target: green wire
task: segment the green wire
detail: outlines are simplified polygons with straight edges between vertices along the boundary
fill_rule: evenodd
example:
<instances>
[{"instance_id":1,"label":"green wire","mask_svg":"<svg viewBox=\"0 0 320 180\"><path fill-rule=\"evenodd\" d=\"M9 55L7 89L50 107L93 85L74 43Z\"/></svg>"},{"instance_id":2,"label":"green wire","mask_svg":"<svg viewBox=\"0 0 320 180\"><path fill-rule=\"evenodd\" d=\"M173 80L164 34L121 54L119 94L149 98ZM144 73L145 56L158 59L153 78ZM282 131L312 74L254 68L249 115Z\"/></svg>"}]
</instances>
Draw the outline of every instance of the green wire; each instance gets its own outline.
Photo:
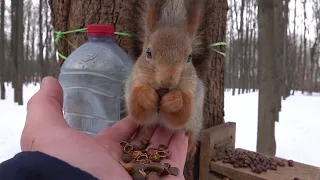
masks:
<instances>
[{"instance_id":1,"label":"green wire","mask_svg":"<svg viewBox=\"0 0 320 180\"><path fill-rule=\"evenodd\" d=\"M64 35L68 34L82 32L80 33L86 32L87 28L82 28L80 29L70 30L62 32L63 31L56 31L56 36L55 40L58 45L59 40L64 36L62 35ZM115 36L116 35L131 37L135 35L125 32L114 32ZM212 44L211 43L210 47L223 46L227 45L226 44L225 42L217 42ZM61 58L65 60L67 57L63 55L57 50L58 56ZM226 57L226 53L218 51L219 50L214 49L213 50L222 55L225 57Z\"/></svg>"}]
</instances>

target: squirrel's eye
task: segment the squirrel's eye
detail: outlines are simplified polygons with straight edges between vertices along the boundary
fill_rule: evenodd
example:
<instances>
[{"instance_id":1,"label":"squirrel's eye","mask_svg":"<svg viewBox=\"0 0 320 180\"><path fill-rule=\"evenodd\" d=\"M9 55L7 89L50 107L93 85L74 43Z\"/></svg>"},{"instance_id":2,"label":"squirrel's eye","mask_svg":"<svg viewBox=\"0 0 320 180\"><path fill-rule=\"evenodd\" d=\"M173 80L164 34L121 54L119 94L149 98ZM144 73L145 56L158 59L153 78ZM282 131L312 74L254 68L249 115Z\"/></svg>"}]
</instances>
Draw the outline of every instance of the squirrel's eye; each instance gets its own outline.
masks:
<instances>
[{"instance_id":1,"label":"squirrel's eye","mask_svg":"<svg viewBox=\"0 0 320 180\"><path fill-rule=\"evenodd\" d=\"M192 61L192 57L191 53L188 57L187 62L191 62Z\"/></svg>"},{"instance_id":2,"label":"squirrel's eye","mask_svg":"<svg viewBox=\"0 0 320 180\"><path fill-rule=\"evenodd\" d=\"M149 48L147 48L146 54L147 58L152 58L152 56L151 49Z\"/></svg>"}]
</instances>

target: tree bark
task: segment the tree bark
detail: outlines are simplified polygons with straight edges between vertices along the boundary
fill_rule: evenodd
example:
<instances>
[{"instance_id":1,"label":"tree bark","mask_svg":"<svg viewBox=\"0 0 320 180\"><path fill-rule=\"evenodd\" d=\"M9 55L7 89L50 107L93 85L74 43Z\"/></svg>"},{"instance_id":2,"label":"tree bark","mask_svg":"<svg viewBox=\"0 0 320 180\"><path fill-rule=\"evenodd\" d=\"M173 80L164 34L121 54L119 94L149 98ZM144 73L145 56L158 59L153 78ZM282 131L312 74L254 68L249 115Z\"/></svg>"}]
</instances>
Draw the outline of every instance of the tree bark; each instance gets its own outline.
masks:
<instances>
[{"instance_id":1,"label":"tree bark","mask_svg":"<svg viewBox=\"0 0 320 180\"><path fill-rule=\"evenodd\" d=\"M39 55L38 59L40 64L40 77L43 78L46 76L46 72L47 72L44 60L43 49L44 51L43 36L43 0L39 0L39 18L38 22L39 26L39 40L38 45L39 51Z\"/></svg>"},{"instance_id":2,"label":"tree bark","mask_svg":"<svg viewBox=\"0 0 320 180\"><path fill-rule=\"evenodd\" d=\"M276 105L276 111L280 112L281 110L281 90L282 86L284 83L284 78L282 69L283 53L283 42L282 38L284 29L283 22L282 14L283 12L283 1L275 0L273 0L273 27L274 29L273 34L274 42L273 49L275 61L276 72L277 74L273 77L275 78L274 83L275 89L273 99ZM279 119L275 119L275 121L279 121ZM276 116L274 117L278 117L280 116Z\"/></svg>"},{"instance_id":3,"label":"tree bark","mask_svg":"<svg viewBox=\"0 0 320 180\"><path fill-rule=\"evenodd\" d=\"M263 153L271 155L275 155L276 150L275 133L275 120L277 120L279 115L277 107L277 100L275 103L275 94L279 91L276 85L277 81L276 62L275 56L274 41L273 35L274 33L274 6L273 1L258 0L258 19L259 33L258 38L259 46L258 50L259 66L259 85L258 120L257 147L257 152Z\"/></svg>"},{"instance_id":4,"label":"tree bark","mask_svg":"<svg viewBox=\"0 0 320 180\"><path fill-rule=\"evenodd\" d=\"M204 128L208 128L220 124L224 122L224 57L209 48L209 44L226 40L226 28L227 12L228 8L227 4L227 0L206 0L206 7L211 10L206 10L206 19L202 26L203 40L207 46L203 48L203 54L198 57L194 57L194 64L198 72L200 77L205 83L207 89L206 94L206 98L204 104L204 120L205 118ZM74 1L70 0L59 1L49 0L49 4L51 8L53 24L55 31L63 31L84 28L89 24L96 23L101 24L103 23L113 25L118 32L126 32L136 34L137 29L135 27L140 24L133 24L132 18L138 6L136 3L142 2L137 0L107 0L103 1L93 0L89 1L83 0ZM116 36L115 39L119 46L123 48L134 60L140 55L142 47L138 46L142 44L137 39L121 36ZM197 162L189 161L185 169L185 175L186 179L198 179L199 175ZM71 34L64 36L77 48L85 42L85 33L80 33L76 34ZM62 39L58 44L58 49L63 55L67 56L75 49L66 40ZM60 65L63 63L63 59L59 59ZM224 46L219 51L225 51Z\"/></svg>"},{"instance_id":5,"label":"tree bark","mask_svg":"<svg viewBox=\"0 0 320 180\"><path fill-rule=\"evenodd\" d=\"M5 8L5 0L1 0L1 18L0 35L0 87L1 85L0 93L1 91L0 99L4 100L5 98L5 87L4 83L5 79L4 77L5 71L4 73L5 59L5 55L4 51L5 45L4 29L5 22L4 20L5 12L4 14Z\"/></svg>"},{"instance_id":6,"label":"tree bark","mask_svg":"<svg viewBox=\"0 0 320 180\"><path fill-rule=\"evenodd\" d=\"M12 0L11 3L11 9L12 7L11 16L12 14L11 20L12 24L11 35L12 60L13 68L12 74L13 76L12 83L14 90L14 102L16 102L20 105L24 104L23 103L22 92L22 76L21 72L23 60L23 34L24 29L23 24L23 2L21 1L16 1ZM20 59L19 55L22 55Z\"/></svg>"},{"instance_id":7,"label":"tree bark","mask_svg":"<svg viewBox=\"0 0 320 180\"><path fill-rule=\"evenodd\" d=\"M53 24L55 31L64 31L76 29L85 28L89 24L109 24L115 26L115 31L133 33L133 28L130 19L133 15L132 11L133 9L132 0L106 0L102 1L98 0L93 0L89 1L85 0L67 0L61 1L49 0L49 4L51 8ZM120 36L116 36L115 39L119 46L123 48L127 53L133 57L135 57L132 49L133 43L133 39L128 37ZM80 33L76 34L70 34L65 36L72 45L78 47L84 43L85 39L85 33ZM74 49L66 40L62 39L58 44L58 49L64 56L68 56ZM63 62L63 59L59 59L60 66Z\"/></svg>"},{"instance_id":8,"label":"tree bark","mask_svg":"<svg viewBox=\"0 0 320 180\"><path fill-rule=\"evenodd\" d=\"M15 11L15 15L13 23L16 24L12 27L14 27L14 34L12 34L14 41L15 54L13 55L14 75L14 101L18 103L18 105L23 105L23 80L24 74L22 71L24 58L23 54L24 50L23 35L24 31L23 12L23 5L24 5L23 1L18 1L14 3L12 3L14 7ZM23 56L18 56L21 55Z\"/></svg>"}]
</instances>

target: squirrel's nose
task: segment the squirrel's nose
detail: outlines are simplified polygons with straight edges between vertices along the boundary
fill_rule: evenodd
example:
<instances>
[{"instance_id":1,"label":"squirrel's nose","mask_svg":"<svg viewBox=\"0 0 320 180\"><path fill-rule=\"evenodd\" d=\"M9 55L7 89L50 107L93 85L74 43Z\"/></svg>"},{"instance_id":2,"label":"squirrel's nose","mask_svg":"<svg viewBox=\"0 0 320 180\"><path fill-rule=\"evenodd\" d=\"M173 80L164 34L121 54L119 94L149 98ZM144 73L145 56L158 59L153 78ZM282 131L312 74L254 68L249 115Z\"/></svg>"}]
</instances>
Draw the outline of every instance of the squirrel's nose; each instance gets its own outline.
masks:
<instances>
[{"instance_id":1,"label":"squirrel's nose","mask_svg":"<svg viewBox=\"0 0 320 180\"><path fill-rule=\"evenodd\" d=\"M164 66L164 67L159 66L159 67L156 72L156 80L159 87L160 88L166 88L173 89L179 82L181 72L179 68L173 67Z\"/></svg>"},{"instance_id":2,"label":"squirrel's nose","mask_svg":"<svg viewBox=\"0 0 320 180\"><path fill-rule=\"evenodd\" d=\"M165 78L160 80L160 84L161 88L166 88L170 89L174 87L178 84L177 80L171 75L172 76L168 76Z\"/></svg>"},{"instance_id":3,"label":"squirrel's nose","mask_svg":"<svg viewBox=\"0 0 320 180\"><path fill-rule=\"evenodd\" d=\"M169 89L173 88L173 87L172 83L167 83L161 82L160 88L161 87L162 88Z\"/></svg>"}]
</instances>

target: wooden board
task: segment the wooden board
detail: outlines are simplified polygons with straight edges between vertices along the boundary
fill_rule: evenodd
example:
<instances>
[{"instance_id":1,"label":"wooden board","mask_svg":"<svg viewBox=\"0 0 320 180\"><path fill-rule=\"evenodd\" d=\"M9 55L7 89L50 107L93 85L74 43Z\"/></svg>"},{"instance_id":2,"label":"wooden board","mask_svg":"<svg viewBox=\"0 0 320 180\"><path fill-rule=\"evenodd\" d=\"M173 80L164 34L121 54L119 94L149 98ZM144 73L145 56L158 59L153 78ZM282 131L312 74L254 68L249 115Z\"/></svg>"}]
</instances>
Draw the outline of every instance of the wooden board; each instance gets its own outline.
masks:
<instances>
[{"instance_id":1,"label":"wooden board","mask_svg":"<svg viewBox=\"0 0 320 180\"><path fill-rule=\"evenodd\" d=\"M226 142L230 145L229 147L233 149L235 148L235 142L236 124L233 122L228 122L223 124L209 128L203 131L202 130L201 136L200 157L200 163L199 161L200 167L199 180L217 180L222 179L217 176L217 177L212 173L210 173L210 164L211 160L216 154L218 149L215 149L215 145L216 146L222 143L226 143Z\"/></svg>"},{"instance_id":2,"label":"wooden board","mask_svg":"<svg viewBox=\"0 0 320 180\"><path fill-rule=\"evenodd\" d=\"M210 166L210 170L224 175L233 179L234 180L294 180L294 178L298 178L301 180L320 180L320 168L296 162L294 162L294 167L289 167L286 162L286 166L282 167L278 166L278 170L277 171L269 170L267 172L263 172L260 174L253 173L250 168L234 168L229 164L225 164L219 161L220 162L215 162L211 161ZM277 159L283 159L281 158L274 158ZM265 155L267 156L265 157L271 157L269 156ZM239 149L242 150L244 149ZM244 150L247 151L249 150Z\"/></svg>"}]
</instances>

